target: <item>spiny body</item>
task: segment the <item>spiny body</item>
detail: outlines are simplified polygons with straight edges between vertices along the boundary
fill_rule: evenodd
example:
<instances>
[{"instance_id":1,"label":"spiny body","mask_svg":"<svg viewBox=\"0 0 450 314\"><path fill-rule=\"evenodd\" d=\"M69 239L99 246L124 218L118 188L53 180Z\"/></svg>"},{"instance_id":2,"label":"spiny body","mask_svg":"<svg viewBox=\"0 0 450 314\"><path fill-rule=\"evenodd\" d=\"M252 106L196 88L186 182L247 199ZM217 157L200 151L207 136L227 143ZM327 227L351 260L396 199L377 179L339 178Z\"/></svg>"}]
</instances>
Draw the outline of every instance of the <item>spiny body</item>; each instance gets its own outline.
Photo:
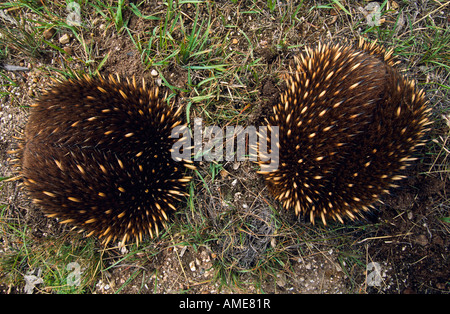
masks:
<instances>
[{"instance_id":1,"label":"spiny body","mask_svg":"<svg viewBox=\"0 0 450 314\"><path fill-rule=\"evenodd\" d=\"M171 148L176 139L170 137L174 127L183 127L180 118L180 111L176 112L161 99L157 87L147 88L144 81L140 87L135 80L125 82L111 76L106 79L102 77L94 78L87 76L58 83L45 93L31 109L29 120L25 129L23 147L20 153L21 172L26 188L33 199L49 217L57 217L61 223L69 223L88 233L102 238L105 243L118 239L124 243L131 238L139 242L147 234L153 237L153 232L159 233L158 225L168 220L168 213L176 209L175 205L185 194L185 187L192 177L185 176L186 168L196 168L187 160L176 160L171 157Z\"/></svg>"},{"instance_id":2,"label":"spiny body","mask_svg":"<svg viewBox=\"0 0 450 314\"><path fill-rule=\"evenodd\" d=\"M320 44L314 48L308 48L296 61L296 69L288 77L286 90L281 96L281 100L273 109L273 115L268 120L269 126L279 126L279 168L274 171L265 171L268 162L260 161L261 170L272 193L286 209L293 208L296 214L308 215L313 224L317 217L325 224L329 218L343 222L345 217L353 219L366 210L403 177L398 173L415 159L411 157L417 147L423 144L429 121L429 112L423 91L417 89L414 83L402 77L393 67L396 63L391 51L386 51L379 46L361 40L357 48L347 44Z\"/></svg>"}]
</instances>

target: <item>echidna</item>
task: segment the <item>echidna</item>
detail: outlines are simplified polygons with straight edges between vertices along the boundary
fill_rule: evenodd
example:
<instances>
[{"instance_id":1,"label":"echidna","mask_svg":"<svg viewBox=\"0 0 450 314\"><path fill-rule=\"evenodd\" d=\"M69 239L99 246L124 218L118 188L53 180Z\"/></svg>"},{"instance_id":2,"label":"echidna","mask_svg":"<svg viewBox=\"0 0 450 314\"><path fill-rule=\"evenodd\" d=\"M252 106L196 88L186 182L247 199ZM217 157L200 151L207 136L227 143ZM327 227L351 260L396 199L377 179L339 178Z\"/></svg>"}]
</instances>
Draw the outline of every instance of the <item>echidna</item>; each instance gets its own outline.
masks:
<instances>
[{"instance_id":1,"label":"echidna","mask_svg":"<svg viewBox=\"0 0 450 314\"><path fill-rule=\"evenodd\" d=\"M131 238L142 242L143 236L159 232L158 225L168 220L168 212L176 209L175 205L185 194L184 189L191 177L185 175L186 168L195 169L190 160L174 160L171 156L171 149L176 139L170 137L174 127L181 126L180 109L176 112L160 98L158 86L147 88L144 81L138 85L134 78L125 82L111 76L109 78L84 76L58 83L45 93L32 108L25 130L23 147L20 153L21 172L26 188L36 204L40 206L48 217L57 217L61 223L69 223L91 235L99 236L106 243L117 238L124 243Z\"/></svg>"},{"instance_id":2,"label":"echidna","mask_svg":"<svg viewBox=\"0 0 450 314\"><path fill-rule=\"evenodd\" d=\"M328 218L344 223L344 218L354 219L370 209L375 202L392 187L396 186L395 181L404 178L399 174L413 159L413 153L418 146L423 145L429 119L424 92L416 88L414 82L404 78L393 67L396 63L391 50L387 51L378 45L361 40L359 45L333 43L319 44L314 48L308 48L296 61L296 69L288 77L286 91L281 96L281 102L273 107L273 115L268 120L269 126L279 126L278 144L279 150L279 167L273 171L265 171L266 162L260 161L261 169L270 190L286 209L294 209L297 215L301 214L309 217L312 223L319 217L325 225Z\"/></svg>"}]
</instances>

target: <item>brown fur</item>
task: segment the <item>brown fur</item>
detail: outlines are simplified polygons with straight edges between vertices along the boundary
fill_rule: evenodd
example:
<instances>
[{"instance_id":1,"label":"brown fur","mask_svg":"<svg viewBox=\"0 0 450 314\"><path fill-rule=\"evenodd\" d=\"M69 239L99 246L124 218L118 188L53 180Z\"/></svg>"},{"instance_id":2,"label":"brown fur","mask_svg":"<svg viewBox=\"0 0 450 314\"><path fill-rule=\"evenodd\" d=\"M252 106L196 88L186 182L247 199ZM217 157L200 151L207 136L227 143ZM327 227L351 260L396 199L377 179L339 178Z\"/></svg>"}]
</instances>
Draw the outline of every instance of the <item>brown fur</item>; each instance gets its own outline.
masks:
<instances>
[{"instance_id":1,"label":"brown fur","mask_svg":"<svg viewBox=\"0 0 450 314\"><path fill-rule=\"evenodd\" d=\"M343 222L343 218L355 219L358 213L366 210L399 179L398 172L407 165L415 148L422 143L428 120L428 111L423 91L417 90L413 83L402 77L392 66L395 62L391 53L375 45L360 42L359 47L355 48L349 45L333 44L320 45L303 53L297 61L296 68L288 79L288 86L278 105L274 107L274 115L268 119L270 125L279 125L280 154L279 169L273 172L262 172L272 193L287 208L294 208L296 213L309 216L311 221L320 218L325 225L328 218Z\"/></svg>"},{"instance_id":2,"label":"brown fur","mask_svg":"<svg viewBox=\"0 0 450 314\"><path fill-rule=\"evenodd\" d=\"M190 178L185 176L185 165L192 168L187 161L177 162L172 159L170 150L176 139L169 138L173 127L180 125L179 114L175 112L160 99L157 88L147 89L144 83L140 86L134 82L123 82L112 77L95 79L87 76L79 79L71 79L57 84L41 97L32 109L26 128L21 160L21 171L27 190L33 199L49 217L56 217L63 223L69 223L108 242L117 238L123 242L134 237L138 243L147 234L158 233L158 225L167 220L167 214L175 209L174 205L185 194L184 190Z\"/></svg>"}]
</instances>

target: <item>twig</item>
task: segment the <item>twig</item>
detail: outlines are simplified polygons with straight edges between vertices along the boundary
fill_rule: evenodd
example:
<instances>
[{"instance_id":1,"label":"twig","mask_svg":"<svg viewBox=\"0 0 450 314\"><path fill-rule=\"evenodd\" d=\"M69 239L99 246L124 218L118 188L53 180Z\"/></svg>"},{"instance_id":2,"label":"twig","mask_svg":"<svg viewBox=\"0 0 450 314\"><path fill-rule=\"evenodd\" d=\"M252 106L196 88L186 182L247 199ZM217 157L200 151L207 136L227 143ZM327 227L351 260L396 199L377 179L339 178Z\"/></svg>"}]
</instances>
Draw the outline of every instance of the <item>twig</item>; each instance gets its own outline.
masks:
<instances>
[{"instance_id":1,"label":"twig","mask_svg":"<svg viewBox=\"0 0 450 314\"><path fill-rule=\"evenodd\" d=\"M369 240L384 239L390 238L394 237L407 236L412 234L412 232L409 232L405 234L394 235L390 236L386 236L372 237L366 238L356 243L358 243L359 244Z\"/></svg>"},{"instance_id":2,"label":"twig","mask_svg":"<svg viewBox=\"0 0 450 314\"><path fill-rule=\"evenodd\" d=\"M414 25L431 15L435 13L437 11L441 10L441 9L449 4L450 4L450 1L449 1L445 3L441 5L441 6L427 14L423 17L413 23L412 25Z\"/></svg>"}]
</instances>

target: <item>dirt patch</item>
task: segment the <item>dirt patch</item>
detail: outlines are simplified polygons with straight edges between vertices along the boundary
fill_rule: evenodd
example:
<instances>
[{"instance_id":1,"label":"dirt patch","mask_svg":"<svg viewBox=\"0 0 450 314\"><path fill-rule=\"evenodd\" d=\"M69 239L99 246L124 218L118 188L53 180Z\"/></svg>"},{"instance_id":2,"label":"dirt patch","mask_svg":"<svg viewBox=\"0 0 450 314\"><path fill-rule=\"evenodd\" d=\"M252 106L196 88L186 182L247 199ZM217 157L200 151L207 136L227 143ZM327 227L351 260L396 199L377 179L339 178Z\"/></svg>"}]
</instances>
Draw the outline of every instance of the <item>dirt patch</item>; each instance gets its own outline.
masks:
<instances>
[{"instance_id":1,"label":"dirt patch","mask_svg":"<svg viewBox=\"0 0 450 314\"><path fill-rule=\"evenodd\" d=\"M100 47L108 47L107 55L108 55L104 68L111 73L116 73L124 77L130 77L134 76L139 79L143 76L144 71L140 57L133 44L127 36L119 35L112 33L108 38L104 39L104 37L96 38L97 42Z\"/></svg>"},{"instance_id":2,"label":"dirt patch","mask_svg":"<svg viewBox=\"0 0 450 314\"><path fill-rule=\"evenodd\" d=\"M130 265L119 265L104 273L102 279L97 282L95 292L98 293L115 293L119 291L123 293L180 293L184 292L195 293L214 293L219 291L218 285L214 285L213 281L214 273L213 269L214 255L206 248L202 247L195 251L194 248L185 246L175 246L161 252L157 255L151 258L144 253L138 255L139 261ZM133 282L127 285L131 277Z\"/></svg>"},{"instance_id":3,"label":"dirt patch","mask_svg":"<svg viewBox=\"0 0 450 314\"><path fill-rule=\"evenodd\" d=\"M367 251L374 261L380 261L389 265L388 278L383 283L384 291L399 293L436 293L449 291L448 281L450 274L449 246L448 227L439 217L445 217L449 212L444 200L449 193L447 180L442 180L435 176L419 175L414 177L410 177L401 188L393 191L391 196L385 198L384 205L380 206L380 220L387 222L378 231L377 236L386 238L371 243Z\"/></svg>"}]
</instances>

